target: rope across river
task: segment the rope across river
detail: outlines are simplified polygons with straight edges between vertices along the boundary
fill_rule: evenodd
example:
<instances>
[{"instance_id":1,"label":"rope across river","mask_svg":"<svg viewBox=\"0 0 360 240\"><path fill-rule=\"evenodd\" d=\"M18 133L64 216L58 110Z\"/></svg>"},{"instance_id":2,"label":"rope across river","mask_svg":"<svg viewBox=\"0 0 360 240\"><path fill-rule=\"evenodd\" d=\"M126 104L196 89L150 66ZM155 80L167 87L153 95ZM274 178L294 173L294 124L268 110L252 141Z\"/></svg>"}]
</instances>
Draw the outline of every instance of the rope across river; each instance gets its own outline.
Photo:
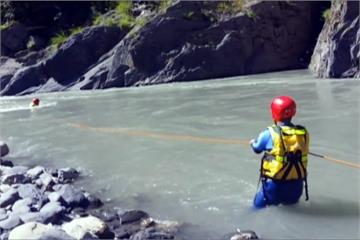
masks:
<instances>
[{"instance_id":1,"label":"rope across river","mask_svg":"<svg viewBox=\"0 0 360 240\"><path fill-rule=\"evenodd\" d=\"M181 141L187 141L204 143L209 144L217 144L240 145L249 145L249 141L247 140L232 139L209 137L204 137L188 135L184 135L169 133L163 133L151 131L132 130L125 128L114 128L94 127L89 125L83 124L73 123L69 123L70 126L75 128L84 129L96 132L107 133L113 133L122 134L130 136L136 136L166 140ZM309 156L310 155L329 161L340 164L350 167L355 168L360 170L360 164L355 163L343 160L320 154L309 152Z\"/></svg>"}]
</instances>

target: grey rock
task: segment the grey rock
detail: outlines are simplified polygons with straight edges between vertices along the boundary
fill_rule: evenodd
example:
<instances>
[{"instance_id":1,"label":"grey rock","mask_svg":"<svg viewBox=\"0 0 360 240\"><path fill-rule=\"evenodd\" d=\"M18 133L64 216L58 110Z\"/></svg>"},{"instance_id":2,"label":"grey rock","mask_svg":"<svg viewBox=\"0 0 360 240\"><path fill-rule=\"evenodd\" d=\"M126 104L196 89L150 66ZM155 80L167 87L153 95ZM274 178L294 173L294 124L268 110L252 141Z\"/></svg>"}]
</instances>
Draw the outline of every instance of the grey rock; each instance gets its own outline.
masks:
<instances>
[{"instance_id":1,"label":"grey rock","mask_svg":"<svg viewBox=\"0 0 360 240\"><path fill-rule=\"evenodd\" d=\"M9 82L11 78L15 75L16 71L22 67L22 64L18 62L14 59L13 58L9 58L2 56L0 58L0 76L1 88L4 88Z\"/></svg>"},{"instance_id":2,"label":"grey rock","mask_svg":"<svg viewBox=\"0 0 360 240\"><path fill-rule=\"evenodd\" d=\"M39 178L42 182L43 189L46 190L52 187L55 183L53 178L51 174L44 172L46 173L42 173L39 177Z\"/></svg>"},{"instance_id":3,"label":"grey rock","mask_svg":"<svg viewBox=\"0 0 360 240\"><path fill-rule=\"evenodd\" d=\"M153 19L136 33L123 39L117 47L112 60L104 87L120 87L145 85L181 81L189 81L282 70L287 70L306 67L307 52L311 45L312 28L311 23L314 17L311 13L313 5L308 2L296 2L289 4L285 2L258 1L250 8L255 16L253 20L246 14L242 13L219 20L215 23L202 13L213 11L217 6L217 2L178 1L164 12ZM195 17L190 20L183 16L191 11Z\"/></svg>"},{"instance_id":4,"label":"grey rock","mask_svg":"<svg viewBox=\"0 0 360 240\"><path fill-rule=\"evenodd\" d=\"M29 179L26 175L26 172L28 168L23 166L15 166L3 172L3 176L1 177L3 185L4 184L8 184L25 183L29 181Z\"/></svg>"},{"instance_id":5,"label":"grey rock","mask_svg":"<svg viewBox=\"0 0 360 240\"><path fill-rule=\"evenodd\" d=\"M8 155L10 150L9 151L9 146L4 142L0 141L0 157L4 157L4 156Z\"/></svg>"},{"instance_id":6,"label":"grey rock","mask_svg":"<svg viewBox=\"0 0 360 240\"><path fill-rule=\"evenodd\" d=\"M0 196L0 207L3 208L4 208L15 203L20 197L17 189L11 188L6 192L4 193Z\"/></svg>"},{"instance_id":7,"label":"grey rock","mask_svg":"<svg viewBox=\"0 0 360 240\"><path fill-rule=\"evenodd\" d=\"M66 232L59 228L50 228L42 234L42 236L38 239L47 240L65 240L63 239L69 240L74 239L66 233ZM84 239L88 239L90 238L86 238Z\"/></svg>"},{"instance_id":8,"label":"grey rock","mask_svg":"<svg viewBox=\"0 0 360 240\"><path fill-rule=\"evenodd\" d=\"M58 169L58 179L60 183L68 183L75 179L79 176L79 172L76 169L72 168L60 168L62 169Z\"/></svg>"},{"instance_id":9,"label":"grey rock","mask_svg":"<svg viewBox=\"0 0 360 240\"><path fill-rule=\"evenodd\" d=\"M123 224L129 223L136 222L149 217L148 213L145 212L140 210L129 210L131 211L127 211L118 214L119 216L120 222Z\"/></svg>"},{"instance_id":10,"label":"grey rock","mask_svg":"<svg viewBox=\"0 0 360 240\"><path fill-rule=\"evenodd\" d=\"M232 233L228 234L221 238L221 240L246 240L255 239L259 239L257 235L254 231L250 230L238 230L234 233Z\"/></svg>"},{"instance_id":11,"label":"grey rock","mask_svg":"<svg viewBox=\"0 0 360 240\"><path fill-rule=\"evenodd\" d=\"M47 80L52 76L49 76L43 66L42 61L40 63L19 69L11 79L7 85L1 90L0 94L3 95L16 95L14 94L20 95L26 93L30 93L29 89L36 87L40 87L42 85L47 82Z\"/></svg>"},{"instance_id":12,"label":"grey rock","mask_svg":"<svg viewBox=\"0 0 360 240\"><path fill-rule=\"evenodd\" d=\"M47 195L49 196L47 196L50 202L60 202L62 200L61 195L57 192L52 192Z\"/></svg>"},{"instance_id":13,"label":"grey rock","mask_svg":"<svg viewBox=\"0 0 360 240\"><path fill-rule=\"evenodd\" d=\"M4 156L8 155L10 150L9 151L9 146L5 143L0 141L0 157L4 157Z\"/></svg>"},{"instance_id":14,"label":"grey rock","mask_svg":"<svg viewBox=\"0 0 360 240\"><path fill-rule=\"evenodd\" d=\"M89 193L85 192L84 195L88 201L89 204L88 205L89 208L97 208L102 206L103 204L103 202L97 197Z\"/></svg>"},{"instance_id":15,"label":"grey rock","mask_svg":"<svg viewBox=\"0 0 360 240\"><path fill-rule=\"evenodd\" d=\"M3 166L12 167L15 165L11 162L13 161L0 159L0 164Z\"/></svg>"},{"instance_id":16,"label":"grey rock","mask_svg":"<svg viewBox=\"0 0 360 240\"><path fill-rule=\"evenodd\" d=\"M45 201L44 197L42 193L35 185L31 184L23 184L18 187L19 196L24 199L31 199L31 208L39 211Z\"/></svg>"},{"instance_id":17,"label":"grey rock","mask_svg":"<svg viewBox=\"0 0 360 240\"><path fill-rule=\"evenodd\" d=\"M59 239L73 239L72 237L63 232L60 228L50 225L45 225L41 223L33 222L28 222L17 227L12 230L9 235L9 239L45 239L54 239L52 240Z\"/></svg>"},{"instance_id":18,"label":"grey rock","mask_svg":"<svg viewBox=\"0 0 360 240\"><path fill-rule=\"evenodd\" d=\"M44 223L45 221L43 216L38 212L30 212L26 213L20 215L20 220L25 223L32 222Z\"/></svg>"},{"instance_id":19,"label":"grey rock","mask_svg":"<svg viewBox=\"0 0 360 240\"><path fill-rule=\"evenodd\" d=\"M74 219L70 222L63 224L62 227L66 233L73 237L77 239L85 239L86 234L87 235L92 236L92 235L102 239L113 239L115 234L111 232L105 222L104 222L100 219L93 216L88 216L86 217L85 217Z\"/></svg>"},{"instance_id":20,"label":"grey rock","mask_svg":"<svg viewBox=\"0 0 360 240\"><path fill-rule=\"evenodd\" d=\"M40 214L44 220L44 223L58 223L60 220L63 213L65 209L59 202L49 202L43 206L40 211Z\"/></svg>"},{"instance_id":21,"label":"grey rock","mask_svg":"<svg viewBox=\"0 0 360 240\"><path fill-rule=\"evenodd\" d=\"M37 179L45 170L45 168L41 166L36 166L28 170L26 174L33 180Z\"/></svg>"},{"instance_id":22,"label":"grey rock","mask_svg":"<svg viewBox=\"0 0 360 240\"><path fill-rule=\"evenodd\" d=\"M26 199L21 199L16 201L12 206L12 212L21 213L26 213L30 212L31 209L30 208L32 204L32 199L28 198L24 198Z\"/></svg>"},{"instance_id":23,"label":"grey rock","mask_svg":"<svg viewBox=\"0 0 360 240\"><path fill-rule=\"evenodd\" d=\"M4 219L5 220L0 221L0 228L3 229L7 230L12 229L17 226L21 224L22 223L18 214L14 213L8 215L8 218Z\"/></svg>"},{"instance_id":24,"label":"grey rock","mask_svg":"<svg viewBox=\"0 0 360 240\"><path fill-rule=\"evenodd\" d=\"M62 198L70 208L81 207L85 208L88 207L89 203L88 201L82 192L76 189L72 186L68 184L64 184L66 185L60 185L56 186L55 190L60 194Z\"/></svg>"}]
</instances>

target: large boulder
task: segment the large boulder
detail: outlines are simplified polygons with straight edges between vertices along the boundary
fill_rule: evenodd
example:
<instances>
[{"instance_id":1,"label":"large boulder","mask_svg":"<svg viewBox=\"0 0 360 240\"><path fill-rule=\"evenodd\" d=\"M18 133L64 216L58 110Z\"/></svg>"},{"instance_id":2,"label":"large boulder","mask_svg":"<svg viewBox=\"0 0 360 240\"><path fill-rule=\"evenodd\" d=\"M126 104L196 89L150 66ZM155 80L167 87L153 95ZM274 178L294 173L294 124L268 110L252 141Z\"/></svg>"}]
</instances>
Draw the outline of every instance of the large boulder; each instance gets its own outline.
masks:
<instances>
[{"instance_id":1,"label":"large boulder","mask_svg":"<svg viewBox=\"0 0 360 240\"><path fill-rule=\"evenodd\" d=\"M101 70L92 73L95 79L107 79L99 87L121 87L179 81L188 81L247 74L303 68L307 67L309 57L308 52L313 44L313 36L312 22L317 17L312 12L313 7L319 3L305 2L299 2L263 1L255 4L240 13L214 20L219 2L180 1L171 6L162 14L158 15L137 32L124 38L117 47L112 60L112 64L103 64Z\"/></svg>"},{"instance_id":2,"label":"large boulder","mask_svg":"<svg viewBox=\"0 0 360 240\"><path fill-rule=\"evenodd\" d=\"M127 32L117 27L97 26L86 28L81 32L70 37L53 55L34 65L20 69L16 73L2 90L0 95L28 94L40 90L43 92L58 91L74 84L79 77L86 72L91 65L95 64L100 57L111 49Z\"/></svg>"},{"instance_id":3,"label":"large boulder","mask_svg":"<svg viewBox=\"0 0 360 240\"><path fill-rule=\"evenodd\" d=\"M34 222L30 222L23 224L11 230L10 234L9 235L9 240L32 239L51 239L55 240L68 239L73 239L73 238L60 229L55 227L51 225L45 225L40 223Z\"/></svg>"},{"instance_id":4,"label":"large boulder","mask_svg":"<svg viewBox=\"0 0 360 240\"><path fill-rule=\"evenodd\" d=\"M94 235L100 238L104 238L108 239L110 238L114 238L114 235L109 229L105 222L104 222L100 219L90 215L90 216L85 217L72 220L71 222L65 223L62 226L65 232L71 236L76 239L83 239L87 235Z\"/></svg>"},{"instance_id":5,"label":"large boulder","mask_svg":"<svg viewBox=\"0 0 360 240\"><path fill-rule=\"evenodd\" d=\"M312 57L311 63L309 67L315 76L322 78L360 77L360 28L359 23L360 19L359 12L359 3L355 1L339 0L341 1L332 1L332 4L329 16L320 35Z\"/></svg>"}]
</instances>

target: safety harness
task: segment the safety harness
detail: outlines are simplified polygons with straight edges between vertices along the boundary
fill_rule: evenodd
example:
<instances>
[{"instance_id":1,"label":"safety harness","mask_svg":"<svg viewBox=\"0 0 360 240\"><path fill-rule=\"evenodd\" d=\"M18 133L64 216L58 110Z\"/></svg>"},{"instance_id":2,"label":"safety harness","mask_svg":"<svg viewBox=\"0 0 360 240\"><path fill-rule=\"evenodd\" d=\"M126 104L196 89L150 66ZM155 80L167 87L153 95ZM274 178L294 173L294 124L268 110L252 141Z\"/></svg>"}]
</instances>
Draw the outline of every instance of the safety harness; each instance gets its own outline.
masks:
<instances>
[{"instance_id":1,"label":"safety harness","mask_svg":"<svg viewBox=\"0 0 360 240\"><path fill-rule=\"evenodd\" d=\"M291 127L289 126L281 126L275 125L268 127L272 138L273 144L272 150L265 153L261 161L260 175L259 182L261 181L263 185L264 196L266 199L264 188L264 184L268 178L278 181L303 180L305 185L306 202L309 198L308 191L307 174L308 134L305 128L299 125Z\"/></svg>"}]
</instances>

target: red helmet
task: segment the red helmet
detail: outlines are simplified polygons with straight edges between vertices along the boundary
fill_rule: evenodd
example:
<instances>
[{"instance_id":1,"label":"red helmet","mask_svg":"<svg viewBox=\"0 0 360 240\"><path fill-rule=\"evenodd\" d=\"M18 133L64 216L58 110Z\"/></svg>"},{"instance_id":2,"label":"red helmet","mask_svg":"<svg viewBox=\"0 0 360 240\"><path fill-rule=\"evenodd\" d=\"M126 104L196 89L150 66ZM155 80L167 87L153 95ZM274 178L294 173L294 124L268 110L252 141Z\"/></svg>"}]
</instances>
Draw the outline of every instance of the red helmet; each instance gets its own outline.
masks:
<instances>
[{"instance_id":1,"label":"red helmet","mask_svg":"<svg viewBox=\"0 0 360 240\"><path fill-rule=\"evenodd\" d=\"M40 101L38 98L33 98L32 101L32 105L37 106L39 105Z\"/></svg>"},{"instance_id":2,"label":"red helmet","mask_svg":"<svg viewBox=\"0 0 360 240\"><path fill-rule=\"evenodd\" d=\"M288 119L289 119L295 115L296 111L296 104L294 100L291 97L287 96L279 96L274 98L271 104L271 106L272 118L276 121L282 121Z\"/></svg>"}]
</instances>

